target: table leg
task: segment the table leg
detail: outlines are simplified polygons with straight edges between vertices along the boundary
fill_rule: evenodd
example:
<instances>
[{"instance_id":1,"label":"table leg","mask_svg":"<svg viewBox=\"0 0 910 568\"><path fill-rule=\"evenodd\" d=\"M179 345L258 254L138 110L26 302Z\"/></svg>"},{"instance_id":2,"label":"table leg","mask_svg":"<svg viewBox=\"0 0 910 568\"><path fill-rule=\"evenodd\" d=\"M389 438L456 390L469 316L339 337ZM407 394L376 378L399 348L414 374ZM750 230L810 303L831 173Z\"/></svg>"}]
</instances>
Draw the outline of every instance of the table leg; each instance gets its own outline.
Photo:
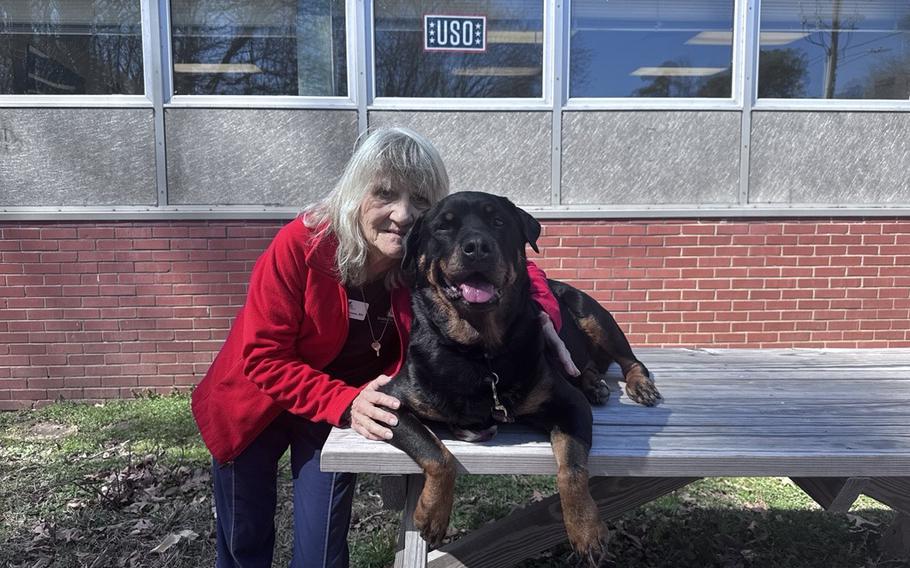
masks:
<instances>
[{"instance_id":1,"label":"table leg","mask_svg":"<svg viewBox=\"0 0 910 568\"><path fill-rule=\"evenodd\" d=\"M870 479L865 477L835 478L821 478L791 477L791 480L805 492L825 510L834 513L847 512L858 497L869 484Z\"/></svg>"},{"instance_id":2,"label":"table leg","mask_svg":"<svg viewBox=\"0 0 910 568\"><path fill-rule=\"evenodd\" d=\"M474 531L454 542L430 553L428 566L432 568L466 567L477 568L510 567L525 559L532 557L567 540L558 494L518 510L508 516ZM661 478L600 477L591 479L590 488L603 520L615 518L632 509L697 480L699 478Z\"/></svg>"},{"instance_id":3,"label":"table leg","mask_svg":"<svg viewBox=\"0 0 910 568\"><path fill-rule=\"evenodd\" d=\"M898 558L910 558L910 477L885 477L881 478L873 478L864 493L894 509L896 513L895 521L883 531L880 547L883 553L887 556Z\"/></svg>"},{"instance_id":4,"label":"table leg","mask_svg":"<svg viewBox=\"0 0 910 568\"><path fill-rule=\"evenodd\" d=\"M420 535L414 524L413 517L424 482L423 474L413 474L406 477L406 496L399 533L398 545L395 557L394 568L425 568L427 561L427 543Z\"/></svg>"},{"instance_id":5,"label":"table leg","mask_svg":"<svg viewBox=\"0 0 910 568\"><path fill-rule=\"evenodd\" d=\"M382 508L388 510L401 511L405 506L406 501L407 479L407 475L397 474L393 475L387 474L380 477L380 490L381 498L383 503Z\"/></svg>"},{"instance_id":6,"label":"table leg","mask_svg":"<svg viewBox=\"0 0 910 568\"><path fill-rule=\"evenodd\" d=\"M886 528L882 535L880 547L885 556L893 558L906 558L910 559L910 514L898 511L894 520L890 526Z\"/></svg>"}]
</instances>

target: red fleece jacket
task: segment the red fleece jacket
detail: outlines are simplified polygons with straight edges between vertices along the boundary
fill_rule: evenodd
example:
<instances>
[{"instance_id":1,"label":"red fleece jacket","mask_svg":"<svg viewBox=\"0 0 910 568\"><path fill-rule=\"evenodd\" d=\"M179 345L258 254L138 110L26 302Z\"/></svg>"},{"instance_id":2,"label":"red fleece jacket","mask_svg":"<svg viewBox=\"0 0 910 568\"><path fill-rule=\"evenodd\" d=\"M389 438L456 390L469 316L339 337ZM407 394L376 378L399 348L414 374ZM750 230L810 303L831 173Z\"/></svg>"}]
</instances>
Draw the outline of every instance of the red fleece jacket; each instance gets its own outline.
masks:
<instances>
[{"instance_id":1,"label":"red fleece jacket","mask_svg":"<svg viewBox=\"0 0 910 568\"><path fill-rule=\"evenodd\" d=\"M192 411L204 441L218 463L228 462L241 453L281 411L286 410L315 422L322 421L338 426L345 411L363 387L350 386L343 378L329 376L322 371L341 351L348 334L348 297L334 270L337 241L330 235L317 241L299 217L282 228L254 266L245 303L234 322L225 343L192 396ZM404 359L412 316L408 289L392 289L392 310L401 345L399 357L384 373L394 376ZM558 330L561 323L558 304L547 286L545 273L528 261L533 299L549 314Z\"/></svg>"}]
</instances>

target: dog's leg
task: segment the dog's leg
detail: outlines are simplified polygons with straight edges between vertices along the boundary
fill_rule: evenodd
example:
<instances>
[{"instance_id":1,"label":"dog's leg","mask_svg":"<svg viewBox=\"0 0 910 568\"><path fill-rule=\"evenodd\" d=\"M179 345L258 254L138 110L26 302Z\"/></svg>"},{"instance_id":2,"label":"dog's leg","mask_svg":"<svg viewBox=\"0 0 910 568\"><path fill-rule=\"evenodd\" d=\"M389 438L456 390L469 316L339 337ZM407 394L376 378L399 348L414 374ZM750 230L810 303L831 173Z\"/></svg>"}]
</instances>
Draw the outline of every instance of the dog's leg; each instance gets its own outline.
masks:
<instances>
[{"instance_id":1,"label":"dog's leg","mask_svg":"<svg viewBox=\"0 0 910 568\"><path fill-rule=\"evenodd\" d=\"M593 405L601 405L606 404L611 394L607 384L603 378L603 374L590 362L583 370L581 375L577 379L579 387L589 401Z\"/></svg>"},{"instance_id":2,"label":"dog's leg","mask_svg":"<svg viewBox=\"0 0 910 568\"><path fill-rule=\"evenodd\" d=\"M455 462L454 457L438 438L422 424L418 418L408 411L394 412L398 417L398 426L392 427L393 437L389 442L409 455L421 468L425 474L425 483L414 514L414 522L424 540L434 546L440 544L446 534L453 505L455 476Z\"/></svg>"},{"instance_id":3,"label":"dog's leg","mask_svg":"<svg viewBox=\"0 0 910 568\"><path fill-rule=\"evenodd\" d=\"M626 385L626 392L630 399L645 406L654 406L662 398L647 368L637 359L624 365L618 358L617 361L623 369L623 372Z\"/></svg>"},{"instance_id":4,"label":"dog's leg","mask_svg":"<svg viewBox=\"0 0 910 568\"><path fill-rule=\"evenodd\" d=\"M549 424L552 447L557 464L557 482L565 525L570 543L575 551L592 566L596 566L606 549L607 530L605 524L600 520L598 509L589 491L588 457L592 438L592 418L590 407L582 393L565 382L561 381L553 390L553 397L535 418Z\"/></svg>"},{"instance_id":5,"label":"dog's leg","mask_svg":"<svg viewBox=\"0 0 910 568\"><path fill-rule=\"evenodd\" d=\"M626 392L630 399L645 406L654 406L661 397L646 366L636 358L624 333L610 313L595 303L589 315L578 320L579 325L590 338L595 348L595 358L605 371L610 361L615 361L620 365L626 384Z\"/></svg>"}]
</instances>

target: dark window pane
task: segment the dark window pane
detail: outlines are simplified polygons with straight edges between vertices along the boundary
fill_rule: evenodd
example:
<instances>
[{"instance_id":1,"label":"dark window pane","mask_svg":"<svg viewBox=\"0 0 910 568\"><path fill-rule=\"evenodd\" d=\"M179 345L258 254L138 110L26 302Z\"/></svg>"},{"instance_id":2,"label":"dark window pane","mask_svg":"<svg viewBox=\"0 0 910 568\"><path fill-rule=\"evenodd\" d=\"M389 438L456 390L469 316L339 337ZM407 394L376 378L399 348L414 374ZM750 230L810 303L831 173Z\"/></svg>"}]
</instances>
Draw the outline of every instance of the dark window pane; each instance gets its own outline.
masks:
<instances>
[{"instance_id":1,"label":"dark window pane","mask_svg":"<svg viewBox=\"0 0 910 568\"><path fill-rule=\"evenodd\" d=\"M570 46L570 97L697 97L730 98L732 91L732 51L734 0L673 1L663 0L579 0L572 3Z\"/></svg>"},{"instance_id":2,"label":"dark window pane","mask_svg":"<svg viewBox=\"0 0 910 568\"><path fill-rule=\"evenodd\" d=\"M144 93L140 0L100 0L77 2L62 0L4 0L0 5L0 94L140 94Z\"/></svg>"},{"instance_id":3,"label":"dark window pane","mask_svg":"<svg viewBox=\"0 0 910 568\"><path fill-rule=\"evenodd\" d=\"M452 97L465 98L542 97L543 19L543 2L539 0L448 1L374 0L375 33L375 73L376 97ZM485 17L485 24L470 23L463 28L478 30L480 25L485 25L485 42L483 51L463 47L469 42L458 43L456 32L463 29L460 21L450 28L453 18L435 18L430 23L440 25L440 34L451 33L432 42L431 46L456 44L456 48L445 50L425 49L425 32L424 19L425 15Z\"/></svg>"},{"instance_id":4,"label":"dark window pane","mask_svg":"<svg viewBox=\"0 0 910 568\"><path fill-rule=\"evenodd\" d=\"M799 3L788 0L764 0L761 5L760 64L758 79L758 96L764 98L889 99L910 99L910 3L906 0L805 0Z\"/></svg>"},{"instance_id":5,"label":"dark window pane","mask_svg":"<svg viewBox=\"0 0 910 568\"><path fill-rule=\"evenodd\" d=\"M345 25L345 0L261 0L254 2L242 2L234 0L171 0L174 77L174 93L180 95L256 95L347 96Z\"/></svg>"}]
</instances>

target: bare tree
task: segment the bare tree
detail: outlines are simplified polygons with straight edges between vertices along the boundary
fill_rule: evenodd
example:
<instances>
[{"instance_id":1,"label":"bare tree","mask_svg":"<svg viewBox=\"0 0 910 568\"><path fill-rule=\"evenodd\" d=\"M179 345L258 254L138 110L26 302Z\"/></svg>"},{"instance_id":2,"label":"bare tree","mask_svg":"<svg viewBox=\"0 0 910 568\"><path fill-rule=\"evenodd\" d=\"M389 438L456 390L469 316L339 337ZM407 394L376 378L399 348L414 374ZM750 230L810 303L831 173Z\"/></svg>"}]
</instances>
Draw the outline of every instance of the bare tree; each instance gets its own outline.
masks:
<instances>
[{"instance_id":1,"label":"bare tree","mask_svg":"<svg viewBox=\"0 0 910 568\"><path fill-rule=\"evenodd\" d=\"M835 97L839 57L846 52L853 37L853 33L848 33L842 42L841 34L845 30L852 32L863 17L857 13L847 17L842 15L843 0L833 0L831 22L826 22L819 11L819 3L816 3L815 15L811 18L803 14L801 20L803 29L811 32L805 40L822 48L825 54L824 98L831 99ZM829 33L826 37L825 33L826 29Z\"/></svg>"}]
</instances>

